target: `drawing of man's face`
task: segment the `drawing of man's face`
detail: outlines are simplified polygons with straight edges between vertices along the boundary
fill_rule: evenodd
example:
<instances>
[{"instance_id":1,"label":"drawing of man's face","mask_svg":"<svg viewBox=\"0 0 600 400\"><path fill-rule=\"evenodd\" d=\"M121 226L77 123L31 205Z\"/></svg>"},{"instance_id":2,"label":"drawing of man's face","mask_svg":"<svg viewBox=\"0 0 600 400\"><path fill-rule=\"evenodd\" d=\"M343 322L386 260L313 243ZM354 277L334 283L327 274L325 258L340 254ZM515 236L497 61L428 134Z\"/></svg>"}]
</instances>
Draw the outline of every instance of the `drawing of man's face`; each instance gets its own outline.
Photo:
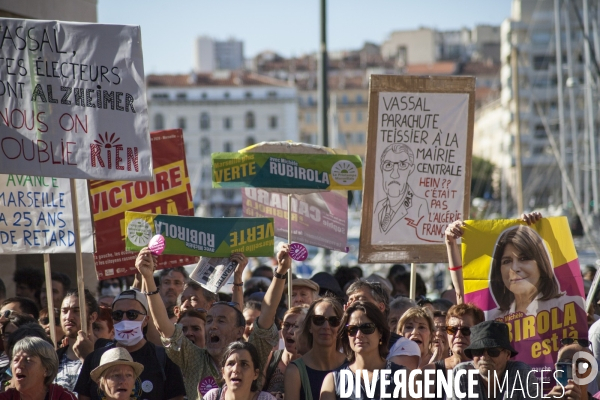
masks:
<instances>
[{"instance_id":1,"label":"drawing of man's face","mask_svg":"<svg viewBox=\"0 0 600 400\"><path fill-rule=\"evenodd\" d=\"M389 197L397 198L404 194L407 184L408 177L414 170L414 164L411 162L409 154L405 151L397 153L391 150L387 151L381 164L383 186L384 190Z\"/></svg>"}]
</instances>

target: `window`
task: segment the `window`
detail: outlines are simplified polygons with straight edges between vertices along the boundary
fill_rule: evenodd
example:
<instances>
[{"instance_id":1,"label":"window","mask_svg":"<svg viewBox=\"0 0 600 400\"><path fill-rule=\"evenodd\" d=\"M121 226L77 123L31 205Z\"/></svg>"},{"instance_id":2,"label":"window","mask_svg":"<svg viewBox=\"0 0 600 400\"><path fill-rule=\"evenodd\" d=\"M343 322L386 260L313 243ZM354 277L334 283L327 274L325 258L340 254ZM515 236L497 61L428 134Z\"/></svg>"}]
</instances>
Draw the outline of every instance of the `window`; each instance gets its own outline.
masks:
<instances>
[{"instance_id":1,"label":"window","mask_svg":"<svg viewBox=\"0 0 600 400\"><path fill-rule=\"evenodd\" d=\"M152 96L153 99L168 99L169 97L168 93L153 93Z\"/></svg>"},{"instance_id":2,"label":"window","mask_svg":"<svg viewBox=\"0 0 600 400\"><path fill-rule=\"evenodd\" d=\"M351 113L349 112L345 112L344 118L346 123L350 123L351 121Z\"/></svg>"},{"instance_id":3,"label":"window","mask_svg":"<svg viewBox=\"0 0 600 400\"><path fill-rule=\"evenodd\" d=\"M230 130L232 126L232 118L230 117L225 117L223 120L223 128L226 130Z\"/></svg>"},{"instance_id":4,"label":"window","mask_svg":"<svg viewBox=\"0 0 600 400\"><path fill-rule=\"evenodd\" d=\"M357 113L356 118L357 122L362 122L363 120L363 116L362 111L357 111Z\"/></svg>"},{"instance_id":5,"label":"window","mask_svg":"<svg viewBox=\"0 0 600 400\"><path fill-rule=\"evenodd\" d=\"M245 116L245 127L248 129L254 129L255 127L255 117L253 112L247 112Z\"/></svg>"},{"instance_id":6,"label":"window","mask_svg":"<svg viewBox=\"0 0 600 400\"><path fill-rule=\"evenodd\" d=\"M212 154L211 153L211 147L209 139L205 137L204 137L200 139L200 154L204 156Z\"/></svg>"},{"instance_id":7,"label":"window","mask_svg":"<svg viewBox=\"0 0 600 400\"><path fill-rule=\"evenodd\" d=\"M229 92L225 92L224 95L224 96L227 100L230 96Z\"/></svg>"},{"instance_id":8,"label":"window","mask_svg":"<svg viewBox=\"0 0 600 400\"><path fill-rule=\"evenodd\" d=\"M176 97L178 98L176 99L186 99L187 97L187 93L183 92L181 93L177 93Z\"/></svg>"},{"instance_id":9,"label":"window","mask_svg":"<svg viewBox=\"0 0 600 400\"><path fill-rule=\"evenodd\" d=\"M208 95L207 97L207 93L203 92L201 95L201 98L204 99L202 100L207 99Z\"/></svg>"},{"instance_id":10,"label":"window","mask_svg":"<svg viewBox=\"0 0 600 400\"><path fill-rule=\"evenodd\" d=\"M348 99L347 95L343 95L342 98L342 104L346 104L348 103Z\"/></svg>"},{"instance_id":11,"label":"window","mask_svg":"<svg viewBox=\"0 0 600 400\"><path fill-rule=\"evenodd\" d=\"M154 119L154 129L156 130L160 130L164 129L164 118L162 114L155 114Z\"/></svg>"},{"instance_id":12,"label":"window","mask_svg":"<svg viewBox=\"0 0 600 400\"><path fill-rule=\"evenodd\" d=\"M277 97L277 92L275 91L270 91L267 93L267 97L269 98L273 98Z\"/></svg>"},{"instance_id":13,"label":"window","mask_svg":"<svg viewBox=\"0 0 600 400\"><path fill-rule=\"evenodd\" d=\"M245 92L245 97L248 98L252 98L252 93L250 92Z\"/></svg>"},{"instance_id":14,"label":"window","mask_svg":"<svg viewBox=\"0 0 600 400\"><path fill-rule=\"evenodd\" d=\"M177 125L179 129L185 130L186 128L186 121L185 117L179 117L177 121L178 121Z\"/></svg>"},{"instance_id":15,"label":"window","mask_svg":"<svg viewBox=\"0 0 600 400\"><path fill-rule=\"evenodd\" d=\"M312 97L313 96L308 96L307 100L307 104L310 106L314 105L314 101Z\"/></svg>"},{"instance_id":16,"label":"window","mask_svg":"<svg viewBox=\"0 0 600 400\"><path fill-rule=\"evenodd\" d=\"M224 152L232 152L232 143L230 142L224 142Z\"/></svg>"},{"instance_id":17,"label":"window","mask_svg":"<svg viewBox=\"0 0 600 400\"><path fill-rule=\"evenodd\" d=\"M363 101L362 97L360 94L356 96L356 102L357 104L361 104Z\"/></svg>"},{"instance_id":18,"label":"window","mask_svg":"<svg viewBox=\"0 0 600 400\"><path fill-rule=\"evenodd\" d=\"M305 115L305 121L307 124L311 124L312 122L311 113L308 113L308 111Z\"/></svg>"},{"instance_id":19,"label":"window","mask_svg":"<svg viewBox=\"0 0 600 400\"><path fill-rule=\"evenodd\" d=\"M230 189L226 189L224 190L223 191L223 197L228 200L232 200L235 196L235 192L237 191Z\"/></svg>"},{"instance_id":20,"label":"window","mask_svg":"<svg viewBox=\"0 0 600 400\"><path fill-rule=\"evenodd\" d=\"M256 142L255 138L251 136L250 136L246 138L246 147L254 145Z\"/></svg>"},{"instance_id":21,"label":"window","mask_svg":"<svg viewBox=\"0 0 600 400\"><path fill-rule=\"evenodd\" d=\"M361 132L357 133L356 134L356 143L361 144L367 143L366 142L366 137L365 133Z\"/></svg>"},{"instance_id":22,"label":"window","mask_svg":"<svg viewBox=\"0 0 600 400\"><path fill-rule=\"evenodd\" d=\"M278 123L278 119L277 116L270 116L269 119L269 126L272 130L273 129L277 128Z\"/></svg>"},{"instance_id":23,"label":"window","mask_svg":"<svg viewBox=\"0 0 600 400\"><path fill-rule=\"evenodd\" d=\"M208 114L209 113L203 112L200 117L200 129L203 130L208 130L210 127L210 118Z\"/></svg>"},{"instance_id":24,"label":"window","mask_svg":"<svg viewBox=\"0 0 600 400\"><path fill-rule=\"evenodd\" d=\"M549 56L544 55L542 56L534 56L533 59L533 68L536 70L547 70L549 65L550 60Z\"/></svg>"}]
</instances>

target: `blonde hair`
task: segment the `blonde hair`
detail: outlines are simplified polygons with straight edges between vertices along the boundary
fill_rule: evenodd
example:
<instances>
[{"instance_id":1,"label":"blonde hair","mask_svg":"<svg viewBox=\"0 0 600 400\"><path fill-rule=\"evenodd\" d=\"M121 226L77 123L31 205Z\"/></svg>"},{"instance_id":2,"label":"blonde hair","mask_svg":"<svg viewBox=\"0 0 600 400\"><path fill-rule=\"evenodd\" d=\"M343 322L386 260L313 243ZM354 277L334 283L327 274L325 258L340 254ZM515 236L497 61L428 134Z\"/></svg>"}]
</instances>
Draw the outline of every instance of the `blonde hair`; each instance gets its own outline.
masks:
<instances>
[{"instance_id":1,"label":"blonde hair","mask_svg":"<svg viewBox=\"0 0 600 400\"><path fill-rule=\"evenodd\" d=\"M402 316L399 320L397 326L396 333L403 336L402 333L404 327L409 320L414 320L420 318L425 319L429 328L431 336L435 331L435 326L432 312L426 307L412 307L407 310ZM429 345L431 345L431 339Z\"/></svg>"}]
</instances>

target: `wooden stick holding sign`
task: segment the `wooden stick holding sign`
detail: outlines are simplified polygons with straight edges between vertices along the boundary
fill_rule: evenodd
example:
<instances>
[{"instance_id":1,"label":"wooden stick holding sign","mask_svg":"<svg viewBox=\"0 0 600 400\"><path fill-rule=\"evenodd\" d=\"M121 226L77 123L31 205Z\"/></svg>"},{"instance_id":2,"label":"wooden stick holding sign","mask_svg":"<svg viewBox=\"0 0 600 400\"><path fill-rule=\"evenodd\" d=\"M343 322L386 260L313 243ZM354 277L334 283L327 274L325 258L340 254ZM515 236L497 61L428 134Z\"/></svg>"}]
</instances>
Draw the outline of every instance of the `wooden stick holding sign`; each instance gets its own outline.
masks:
<instances>
[{"instance_id":1,"label":"wooden stick holding sign","mask_svg":"<svg viewBox=\"0 0 600 400\"><path fill-rule=\"evenodd\" d=\"M292 245L292 195L288 193L288 245ZM293 267L293 263L289 270L287 275L288 283L287 282L288 290L288 309L292 307L292 281Z\"/></svg>"},{"instance_id":2,"label":"wooden stick holding sign","mask_svg":"<svg viewBox=\"0 0 600 400\"><path fill-rule=\"evenodd\" d=\"M72 177L70 180L71 198L73 213L73 226L76 255L76 266L78 295L80 312L81 329L86 336L88 333L87 312L85 298L85 291L83 271L83 267L80 232L78 202L77 198L76 181ZM51 282L49 286L51 287Z\"/></svg>"},{"instance_id":3,"label":"wooden stick holding sign","mask_svg":"<svg viewBox=\"0 0 600 400\"><path fill-rule=\"evenodd\" d=\"M56 323L60 321L55 321L54 303L53 296L53 291L51 275L51 269L50 256L47 252L43 254L44 259L44 263L45 279L46 287L47 305L49 322L50 330L50 336L52 341L55 346L57 345L57 341L55 329Z\"/></svg>"},{"instance_id":4,"label":"wooden stick holding sign","mask_svg":"<svg viewBox=\"0 0 600 400\"><path fill-rule=\"evenodd\" d=\"M416 296L416 265L413 263L411 263L410 278L410 283L409 296L411 300L415 300Z\"/></svg>"}]
</instances>

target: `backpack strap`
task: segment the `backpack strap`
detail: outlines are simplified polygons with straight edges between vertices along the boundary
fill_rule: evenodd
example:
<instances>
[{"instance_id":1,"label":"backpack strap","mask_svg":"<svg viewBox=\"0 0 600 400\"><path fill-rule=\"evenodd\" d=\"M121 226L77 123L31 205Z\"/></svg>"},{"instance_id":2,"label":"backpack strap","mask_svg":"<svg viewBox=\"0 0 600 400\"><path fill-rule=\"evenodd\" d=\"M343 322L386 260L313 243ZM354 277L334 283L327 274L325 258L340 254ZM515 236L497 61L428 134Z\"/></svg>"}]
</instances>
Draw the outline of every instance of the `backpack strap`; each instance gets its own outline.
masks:
<instances>
[{"instance_id":1,"label":"backpack strap","mask_svg":"<svg viewBox=\"0 0 600 400\"><path fill-rule=\"evenodd\" d=\"M263 391L267 391L267 389L270 383L270 381L278 365L282 358L283 350L277 350L272 353L272 354L270 362L265 373L265 377L266 377L265 383L263 387Z\"/></svg>"},{"instance_id":2,"label":"backpack strap","mask_svg":"<svg viewBox=\"0 0 600 400\"><path fill-rule=\"evenodd\" d=\"M299 371L300 375L301 384L304 391L305 396L305 400L313 400L312 395L310 382L306 368L306 365L301 357L299 359L292 361L297 367Z\"/></svg>"}]
</instances>

